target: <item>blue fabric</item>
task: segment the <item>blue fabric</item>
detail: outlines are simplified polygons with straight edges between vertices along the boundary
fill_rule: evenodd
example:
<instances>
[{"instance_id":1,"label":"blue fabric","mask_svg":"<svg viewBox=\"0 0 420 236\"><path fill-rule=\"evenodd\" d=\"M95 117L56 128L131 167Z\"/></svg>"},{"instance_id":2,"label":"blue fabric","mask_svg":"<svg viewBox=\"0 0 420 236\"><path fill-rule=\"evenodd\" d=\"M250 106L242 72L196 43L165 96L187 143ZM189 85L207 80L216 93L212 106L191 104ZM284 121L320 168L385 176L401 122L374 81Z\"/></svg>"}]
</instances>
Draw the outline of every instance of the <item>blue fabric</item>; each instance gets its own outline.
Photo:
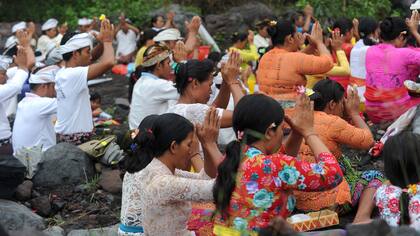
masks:
<instances>
[{"instance_id":1,"label":"blue fabric","mask_svg":"<svg viewBox=\"0 0 420 236\"><path fill-rule=\"evenodd\" d=\"M19 102L25 97L27 92L30 92L29 77L25 82L22 87L21 92L22 93L18 94L18 102Z\"/></svg>"},{"instance_id":2,"label":"blue fabric","mask_svg":"<svg viewBox=\"0 0 420 236\"><path fill-rule=\"evenodd\" d=\"M297 32L303 33L303 27L297 27ZM313 24L311 21L309 29L307 33L310 33L312 30Z\"/></svg>"},{"instance_id":3,"label":"blue fabric","mask_svg":"<svg viewBox=\"0 0 420 236\"><path fill-rule=\"evenodd\" d=\"M131 73L135 72L136 69L135 64L136 63L129 63L127 66L127 72L126 77L130 77Z\"/></svg>"},{"instance_id":4,"label":"blue fabric","mask_svg":"<svg viewBox=\"0 0 420 236\"><path fill-rule=\"evenodd\" d=\"M120 224L119 227L120 230L128 233L144 233L143 227L137 226L129 226L122 224Z\"/></svg>"}]
</instances>

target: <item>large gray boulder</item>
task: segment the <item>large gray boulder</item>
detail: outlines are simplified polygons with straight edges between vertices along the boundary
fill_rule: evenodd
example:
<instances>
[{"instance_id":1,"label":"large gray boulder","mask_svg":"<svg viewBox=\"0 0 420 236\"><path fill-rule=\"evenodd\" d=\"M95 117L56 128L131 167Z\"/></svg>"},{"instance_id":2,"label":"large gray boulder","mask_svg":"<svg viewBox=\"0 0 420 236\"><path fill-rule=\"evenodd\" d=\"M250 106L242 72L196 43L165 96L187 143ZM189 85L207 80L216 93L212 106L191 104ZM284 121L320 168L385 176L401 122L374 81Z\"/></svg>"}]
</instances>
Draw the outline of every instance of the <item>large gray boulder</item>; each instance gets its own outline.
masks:
<instances>
[{"instance_id":1,"label":"large gray boulder","mask_svg":"<svg viewBox=\"0 0 420 236\"><path fill-rule=\"evenodd\" d=\"M181 31L181 32L185 33L185 21L189 21L192 17L196 15L195 13L188 11L184 9L178 4L172 4L168 6L154 11L153 11L149 14L150 18L151 18L156 15L163 15L166 19L166 16L167 12L171 12L170 11L175 13L174 21L176 25Z\"/></svg>"},{"instance_id":2,"label":"large gray boulder","mask_svg":"<svg viewBox=\"0 0 420 236\"><path fill-rule=\"evenodd\" d=\"M20 231L26 229L41 230L45 229L45 225L44 221L42 217L34 213L29 209L23 205L12 201L4 200L0 200L0 224L8 231Z\"/></svg>"},{"instance_id":3,"label":"large gray boulder","mask_svg":"<svg viewBox=\"0 0 420 236\"><path fill-rule=\"evenodd\" d=\"M47 229L43 231L47 236L64 236L65 234L64 230L60 227L58 226L54 226L52 227Z\"/></svg>"},{"instance_id":4,"label":"large gray boulder","mask_svg":"<svg viewBox=\"0 0 420 236\"><path fill-rule=\"evenodd\" d=\"M61 143L49 149L43 154L43 158L38 171L34 177L33 182L35 187L51 187L70 184L80 184L85 183L91 179L94 175L94 166L92 161L81 149L71 144L65 143Z\"/></svg>"},{"instance_id":5,"label":"large gray boulder","mask_svg":"<svg viewBox=\"0 0 420 236\"><path fill-rule=\"evenodd\" d=\"M221 46L225 48L229 46L231 35L235 32L247 31L247 29L254 28L256 22L265 18L274 18L275 16L272 8L260 2L250 2L240 6L231 8L225 12L220 14L210 14L203 17L203 23L209 32ZM158 14L166 16L166 12L171 11L176 14L174 20L178 28L185 34L184 22L191 19L196 14L192 12L187 11L177 4L172 4L167 7L159 9L150 13L150 17Z\"/></svg>"},{"instance_id":6,"label":"large gray boulder","mask_svg":"<svg viewBox=\"0 0 420 236\"><path fill-rule=\"evenodd\" d=\"M221 44L225 46L230 44L231 35L236 32L244 32L249 29L255 29L255 23L260 20L267 18L275 18L275 14L272 8L262 3L258 2L249 2L249 3L236 7L234 7L225 12L221 14L210 14L205 17L205 23L206 27L210 34L214 36Z\"/></svg>"}]
</instances>

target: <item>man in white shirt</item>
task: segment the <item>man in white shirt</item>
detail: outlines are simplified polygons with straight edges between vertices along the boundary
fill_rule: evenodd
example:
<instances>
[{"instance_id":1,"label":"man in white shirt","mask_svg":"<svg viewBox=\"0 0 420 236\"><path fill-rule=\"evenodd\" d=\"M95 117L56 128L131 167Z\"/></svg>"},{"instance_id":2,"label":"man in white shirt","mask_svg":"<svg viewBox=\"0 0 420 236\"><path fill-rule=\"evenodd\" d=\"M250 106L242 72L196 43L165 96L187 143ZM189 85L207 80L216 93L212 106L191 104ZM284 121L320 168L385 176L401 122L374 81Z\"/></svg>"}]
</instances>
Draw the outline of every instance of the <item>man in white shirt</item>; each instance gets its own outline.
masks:
<instances>
[{"instance_id":1,"label":"man in white shirt","mask_svg":"<svg viewBox=\"0 0 420 236\"><path fill-rule=\"evenodd\" d=\"M130 129L136 129L144 118L153 114L162 114L166 112L171 104L175 104L179 97L179 94L171 81L165 80L171 76L170 58L169 60L170 52L167 47L159 45L154 45L147 49L144 55L144 60L142 66L145 72L142 73L140 78L139 78L134 86L129 116L129 125Z\"/></svg>"},{"instance_id":2,"label":"man in white shirt","mask_svg":"<svg viewBox=\"0 0 420 236\"><path fill-rule=\"evenodd\" d=\"M60 52L65 62L65 67L59 70L56 75L56 82L55 87L57 95L57 121L55 130L58 135L58 142L68 142L77 145L89 141L93 133L92 110L91 111L89 91L87 81L96 78L112 68L114 64L114 52L112 44L114 34L113 27L107 18L101 22L101 31L97 38L101 39L101 43L92 50L92 42L89 33L72 33L64 35L60 48ZM99 57L101 53L102 55L97 63L91 64L91 60L95 60Z\"/></svg>"},{"instance_id":3,"label":"man in white shirt","mask_svg":"<svg viewBox=\"0 0 420 236\"><path fill-rule=\"evenodd\" d=\"M31 92L27 93L25 97L19 102L15 120L14 122L12 138L13 148L15 153L22 148L28 148L38 146L42 146L42 150L44 151L56 144L56 135L54 129L53 120L57 111L57 101L55 98L55 88L54 90L56 67L46 67L37 72L37 73L30 76L29 81Z\"/></svg>"},{"instance_id":4,"label":"man in white shirt","mask_svg":"<svg viewBox=\"0 0 420 236\"><path fill-rule=\"evenodd\" d=\"M256 47L256 48L260 50L262 48L267 48L271 46L271 40L269 35L267 31L268 26L270 21L267 19L257 23L258 33L254 38L254 44Z\"/></svg>"},{"instance_id":5,"label":"man in white shirt","mask_svg":"<svg viewBox=\"0 0 420 236\"><path fill-rule=\"evenodd\" d=\"M18 68L15 74L13 79L9 81L5 84L0 84L0 154L13 154L13 151L11 143L11 135L12 135L10 127L9 120L7 119L6 110L3 104L4 102L17 95L20 91L24 83L28 76L27 55L26 51L27 49L20 46L19 45L17 54L14 61Z\"/></svg>"},{"instance_id":6,"label":"man in white shirt","mask_svg":"<svg viewBox=\"0 0 420 236\"><path fill-rule=\"evenodd\" d=\"M124 18L124 16L120 16L120 22L115 31L115 38L117 42L116 58L118 63L127 64L133 61L133 57L136 51L137 36L139 32L139 29L130 24L129 20Z\"/></svg>"},{"instance_id":7,"label":"man in white shirt","mask_svg":"<svg viewBox=\"0 0 420 236\"><path fill-rule=\"evenodd\" d=\"M57 28L58 22L56 19L49 19L42 25L41 29L43 33L43 35L38 39L37 50L38 50L42 53L43 57L45 57L51 44L55 45L58 47L60 44L62 38L62 34L58 34Z\"/></svg>"}]
</instances>

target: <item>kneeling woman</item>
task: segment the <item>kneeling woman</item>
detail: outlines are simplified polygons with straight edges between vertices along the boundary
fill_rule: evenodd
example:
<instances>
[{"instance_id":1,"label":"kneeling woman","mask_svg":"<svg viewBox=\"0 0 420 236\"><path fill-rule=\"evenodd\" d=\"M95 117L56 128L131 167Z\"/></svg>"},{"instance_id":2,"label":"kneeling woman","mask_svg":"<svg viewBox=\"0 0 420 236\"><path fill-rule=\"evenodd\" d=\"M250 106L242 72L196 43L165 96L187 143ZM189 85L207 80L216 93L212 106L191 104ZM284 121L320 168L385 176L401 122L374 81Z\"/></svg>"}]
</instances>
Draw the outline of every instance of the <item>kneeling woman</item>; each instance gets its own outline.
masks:
<instances>
[{"instance_id":1,"label":"kneeling woman","mask_svg":"<svg viewBox=\"0 0 420 236\"><path fill-rule=\"evenodd\" d=\"M231 227L240 231L246 230L256 231L267 226L272 218L279 216L288 217L295 208L295 201L291 190L316 191L323 191L337 186L342 180L342 173L338 164L334 157L316 134L313 127L313 110L308 97L302 95L298 96L296 107L296 116L291 119L286 118L287 122L293 130L283 147L284 112L280 104L270 97L263 95L249 95L242 98L235 108L233 116L233 128L237 134L239 141L234 141L227 146L226 157L219 167L215 185L213 192L216 206L215 230L225 227ZM316 163L311 163L300 161L293 157L297 154L303 137L316 155Z\"/></svg>"},{"instance_id":2,"label":"kneeling woman","mask_svg":"<svg viewBox=\"0 0 420 236\"><path fill-rule=\"evenodd\" d=\"M372 170L367 170L360 173L354 170L348 157L342 155L340 145L346 145L353 149L368 150L373 146L374 142L373 136L368 126L359 115L359 107L360 101L357 91L350 90L347 94L347 98L344 97L345 92L343 87L338 82L328 79L317 82L313 88L314 94L310 96L314 101L314 127L321 139L339 162L345 175L345 180L338 186L331 190L318 193L311 193L295 191L297 202L297 209L304 211L315 211L332 206L339 205L338 209L339 213L345 213L359 206L354 222L355 223L369 222L374 206L373 198L377 188L381 185L384 178L380 172ZM301 147L299 156L304 160L310 162L315 162L314 154L309 146L304 144ZM353 125L344 120L345 114L351 119Z\"/></svg>"},{"instance_id":3,"label":"kneeling woman","mask_svg":"<svg viewBox=\"0 0 420 236\"><path fill-rule=\"evenodd\" d=\"M205 173L216 170L209 155L205 157L204 168L201 172L197 174L186 172L190 165L190 160L199 150L193 146L194 128L192 123L178 115L169 113L154 117L152 122L147 118L143 120L141 127L133 145L134 153L127 161L127 172L124 177L123 186L121 217L121 223L119 229L119 235L195 235L186 229L187 221L191 212L191 201L210 201L212 197L212 189L215 182ZM213 128L219 126L216 112L213 108L207 116L205 127L198 126L197 133L206 152L219 154L216 143L218 132L218 128L208 129L211 123Z\"/></svg>"}]
</instances>

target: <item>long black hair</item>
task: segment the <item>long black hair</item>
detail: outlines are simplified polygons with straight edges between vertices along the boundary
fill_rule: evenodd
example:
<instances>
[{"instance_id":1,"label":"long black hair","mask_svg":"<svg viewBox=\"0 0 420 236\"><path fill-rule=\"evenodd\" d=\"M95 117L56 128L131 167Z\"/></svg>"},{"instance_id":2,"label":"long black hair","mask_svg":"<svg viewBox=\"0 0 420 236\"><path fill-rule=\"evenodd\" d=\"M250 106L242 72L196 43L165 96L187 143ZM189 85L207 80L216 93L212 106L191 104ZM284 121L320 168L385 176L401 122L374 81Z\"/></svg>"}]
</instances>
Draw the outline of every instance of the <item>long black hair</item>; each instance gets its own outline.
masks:
<instances>
[{"instance_id":1,"label":"long black hair","mask_svg":"<svg viewBox=\"0 0 420 236\"><path fill-rule=\"evenodd\" d=\"M243 141L245 145L251 145L262 138L254 133L257 133L264 135L266 131L273 123L277 126L281 124L284 118L284 112L280 104L270 97L259 94L257 95L249 95L245 96L239 101L234 110L232 121L235 133L244 132ZM228 144L226 148L226 157L218 168L218 173L213 190L213 195L217 211L221 213L222 217L227 217L228 215L227 209L229 205L231 197L236 185L236 176L241 160L241 142L236 140Z\"/></svg>"},{"instance_id":2,"label":"long black hair","mask_svg":"<svg viewBox=\"0 0 420 236\"><path fill-rule=\"evenodd\" d=\"M183 117L179 115L171 113L167 113L165 114L146 117L139 126L139 133L135 138L131 148L132 148L132 155L128 157L126 164L126 170L130 173L134 173L143 169L152 161L154 157L158 158L166 152L170 147L173 141L180 143L187 138L187 136L195 129L192 123Z\"/></svg>"},{"instance_id":3,"label":"long black hair","mask_svg":"<svg viewBox=\"0 0 420 236\"><path fill-rule=\"evenodd\" d=\"M199 82L203 82L207 80L214 70L214 61L207 59L201 61L194 59L193 60L189 60L185 63L179 63L175 69L176 78L175 79L175 86L179 94L183 95L188 84L194 79L198 80Z\"/></svg>"},{"instance_id":4,"label":"long black hair","mask_svg":"<svg viewBox=\"0 0 420 236\"><path fill-rule=\"evenodd\" d=\"M404 131L404 132L389 138L385 144L383 150L384 166L384 170L386 177L391 183L391 184L399 187L403 189L412 184L416 184L420 182L420 160L418 159L420 155L420 136L409 131ZM400 221L400 225L410 224L410 220L408 211L409 197L407 193L403 191L400 198L400 210L401 214Z\"/></svg>"},{"instance_id":5,"label":"long black hair","mask_svg":"<svg viewBox=\"0 0 420 236\"><path fill-rule=\"evenodd\" d=\"M314 101L314 110L317 111L323 111L331 100L337 103L344 97L344 92L345 94L344 88L337 82L333 80L331 80L327 78L316 83L313 88L314 94L310 96L310 99Z\"/></svg>"},{"instance_id":6,"label":"long black hair","mask_svg":"<svg viewBox=\"0 0 420 236\"><path fill-rule=\"evenodd\" d=\"M353 27L353 24L351 20L347 18L341 18L334 22L333 26L333 30L338 29L339 29L341 34L345 35L346 33L351 31Z\"/></svg>"},{"instance_id":7,"label":"long black hair","mask_svg":"<svg viewBox=\"0 0 420 236\"><path fill-rule=\"evenodd\" d=\"M380 36L382 40L387 41L391 41L397 38L401 33L405 31L408 33L408 28L406 24L405 20L399 17L387 17L381 22L380 27L381 33L380 31Z\"/></svg>"},{"instance_id":8,"label":"long black hair","mask_svg":"<svg viewBox=\"0 0 420 236\"><path fill-rule=\"evenodd\" d=\"M141 33L140 38L138 42L137 46L139 49L145 45L148 40L152 40L157 34L158 32L152 29L146 29Z\"/></svg>"},{"instance_id":9,"label":"long black hair","mask_svg":"<svg viewBox=\"0 0 420 236\"><path fill-rule=\"evenodd\" d=\"M271 24L270 22L270 25L267 30L267 31L271 38L273 45L274 46L283 45L285 42L285 40L288 35L292 35L296 32L296 28L293 22L292 22L288 20L281 20L276 23L277 24Z\"/></svg>"},{"instance_id":10,"label":"long black hair","mask_svg":"<svg viewBox=\"0 0 420 236\"><path fill-rule=\"evenodd\" d=\"M363 39L364 44L368 46L371 46L377 44L368 36L373 33L379 28L379 24L377 20L376 20L372 17L364 17L360 19L359 27L358 28L361 39Z\"/></svg>"},{"instance_id":11,"label":"long black hair","mask_svg":"<svg viewBox=\"0 0 420 236\"><path fill-rule=\"evenodd\" d=\"M247 40L248 36L248 33L242 32L236 32L232 34L231 38L231 42L234 44L238 42L238 41L242 42L246 40Z\"/></svg>"},{"instance_id":12,"label":"long black hair","mask_svg":"<svg viewBox=\"0 0 420 236\"><path fill-rule=\"evenodd\" d=\"M151 22L151 27L153 27L153 24L157 22L159 17L161 17L165 20L164 16L159 14L152 16L151 20L150 24Z\"/></svg>"}]
</instances>

